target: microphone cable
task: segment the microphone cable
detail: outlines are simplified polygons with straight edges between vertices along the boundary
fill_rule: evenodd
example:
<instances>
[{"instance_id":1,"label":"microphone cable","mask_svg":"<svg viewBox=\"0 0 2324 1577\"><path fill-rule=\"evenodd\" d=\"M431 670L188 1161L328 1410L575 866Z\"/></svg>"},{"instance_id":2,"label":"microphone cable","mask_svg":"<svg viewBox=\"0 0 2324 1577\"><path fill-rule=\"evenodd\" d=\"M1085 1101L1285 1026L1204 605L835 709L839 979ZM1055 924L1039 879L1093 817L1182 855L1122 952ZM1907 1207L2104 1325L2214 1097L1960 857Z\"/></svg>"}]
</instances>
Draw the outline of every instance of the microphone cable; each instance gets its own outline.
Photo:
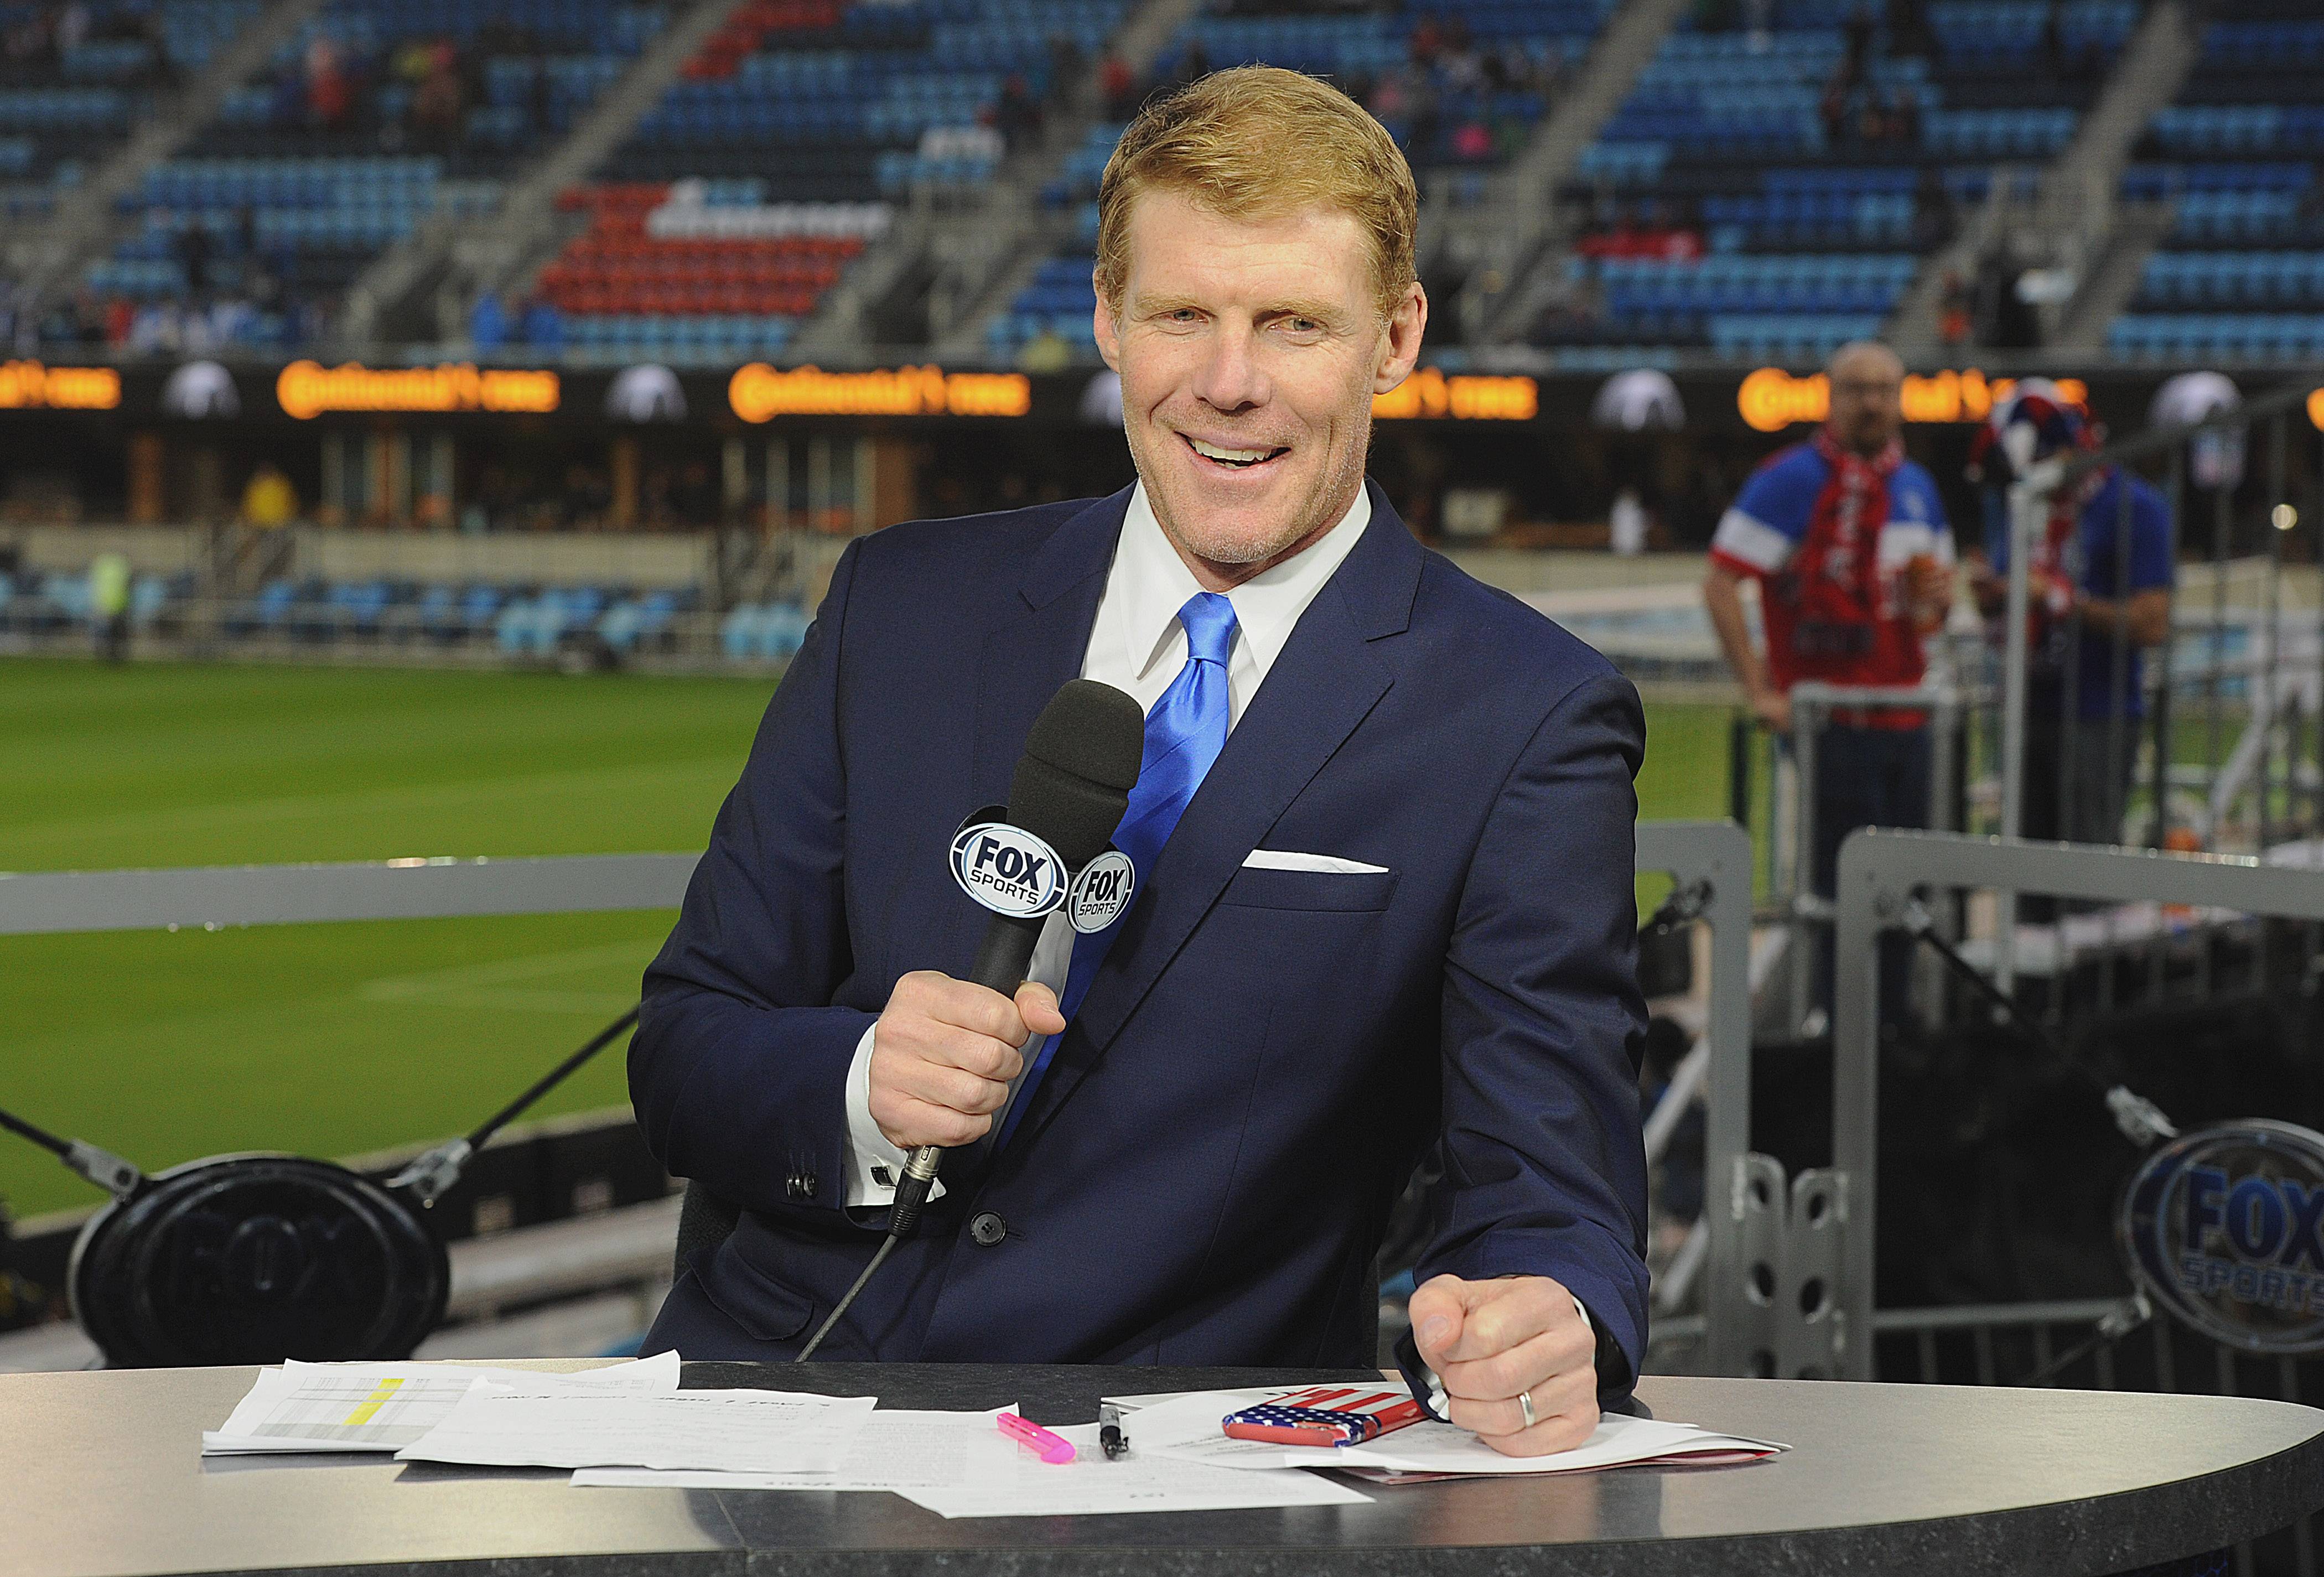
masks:
<instances>
[{"instance_id":1,"label":"microphone cable","mask_svg":"<svg viewBox=\"0 0 2324 1577\"><path fill-rule=\"evenodd\" d=\"M939 1167L942 1151L936 1146L922 1146L912 1150L894 1197L887 1234L875 1254L792 1361L807 1362L899 1242L914 1231Z\"/></svg>"},{"instance_id":2,"label":"microphone cable","mask_svg":"<svg viewBox=\"0 0 2324 1577\"><path fill-rule=\"evenodd\" d=\"M2111 1084L2095 1070L2071 1054L1945 938L1940 933L1932 915L1917 899L1908 900L1897 918L1904 929L1933 950L1954 974L1971 988L2025 1040L2098 1090L2123 1137L2142 1149L2178 1136L2178 1128L2157 1105L2118 1082Z\"/></svg>"}]
</instances>

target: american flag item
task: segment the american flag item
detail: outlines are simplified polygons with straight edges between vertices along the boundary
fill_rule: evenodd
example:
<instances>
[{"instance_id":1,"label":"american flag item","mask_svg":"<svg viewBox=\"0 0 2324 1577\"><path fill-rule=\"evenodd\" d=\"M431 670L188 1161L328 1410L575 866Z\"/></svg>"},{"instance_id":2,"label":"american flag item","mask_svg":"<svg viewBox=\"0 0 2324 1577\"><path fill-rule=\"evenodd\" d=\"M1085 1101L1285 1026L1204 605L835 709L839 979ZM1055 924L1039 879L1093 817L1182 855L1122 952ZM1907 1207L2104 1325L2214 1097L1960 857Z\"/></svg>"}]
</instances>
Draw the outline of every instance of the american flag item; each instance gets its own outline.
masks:
<instances>
[{"instance_id":1,"label":"american flag item","mask_svg":"<svg viewBox=\"0 0 2324 1577\"><path fill-rule=\"evenodd\" d=\"M1428 1416L1423 1406L1405 1391L1369 1388L1324 1386L1293 1392L1272 1401L1231 1413L1222 1419L1223 1433L1230 1437L1295 1445L1339 1446L1362 1443Z\"/></svg>"}]
</instances>

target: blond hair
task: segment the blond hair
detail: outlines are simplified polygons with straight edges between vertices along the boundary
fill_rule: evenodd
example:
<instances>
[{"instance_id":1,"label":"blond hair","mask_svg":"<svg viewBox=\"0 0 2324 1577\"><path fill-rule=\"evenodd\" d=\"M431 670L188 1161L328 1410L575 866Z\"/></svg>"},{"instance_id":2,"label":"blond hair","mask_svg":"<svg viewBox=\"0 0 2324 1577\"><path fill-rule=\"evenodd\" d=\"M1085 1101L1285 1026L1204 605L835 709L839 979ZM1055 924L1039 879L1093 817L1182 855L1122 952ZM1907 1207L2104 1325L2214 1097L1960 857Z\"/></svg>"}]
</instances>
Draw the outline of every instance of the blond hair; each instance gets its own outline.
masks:
<instances>
[{"instance_id":1,"label":"blond hair","mask_svg":"<svg viewBox=\"0 0 2324 1577\"><path fill-rule=\"evenodd\" d=\"M1222 217L1232 219L1321 206L1355 218L1370 251L1379 316L1388 320L1416 279L1415 251L1418 194L1407 161L1380 124L1346 95L1325 82L1277 67L1242 66L1215 72L1147 106L1126 129L1104 171L1098 197L1097 286L1111 309L1120 309L1129 269L1129 222L1136 197L1150 189L1175 191Z\"/></svg>"}]
</instances>

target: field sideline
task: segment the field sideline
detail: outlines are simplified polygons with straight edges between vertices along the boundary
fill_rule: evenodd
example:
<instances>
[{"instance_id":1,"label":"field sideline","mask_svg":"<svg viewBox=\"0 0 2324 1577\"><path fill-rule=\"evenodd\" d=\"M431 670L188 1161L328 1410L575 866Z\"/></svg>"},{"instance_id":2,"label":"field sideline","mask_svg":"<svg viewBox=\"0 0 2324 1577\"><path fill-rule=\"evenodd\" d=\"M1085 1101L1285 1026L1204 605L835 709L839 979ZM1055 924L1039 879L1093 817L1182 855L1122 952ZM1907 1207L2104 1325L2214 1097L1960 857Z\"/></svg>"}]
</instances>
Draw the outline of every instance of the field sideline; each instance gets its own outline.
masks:
<instances>
[{"instance_id":1,"label":"field sideline","mask_svg":"<svg viewBox=\"0 0 2324 1577\"><path fill-rule=\"evenodd\" d=\"M533 673L191 665L98 665L10 658L0 670L0 869L14 871L697 849L741 766L771 686L765 678L566 677ZM9 1033L0 1047L0 1103L45 1126L116 1150L150 1169L235 1148L278 1148L333 1157L443 1136L471 1125L626 1005L670 915L640 914L0 939L0 993ZM1704 706L1652 706L1640 814L1650 818L1724 815L1726 709ZM20 1215L96 1202L97 1193L27 1144L0 1135L0 1198ZM541 1115L621 1104L626 1097L616 1049L544 1102Z\"/></svg>"}]
</instances>

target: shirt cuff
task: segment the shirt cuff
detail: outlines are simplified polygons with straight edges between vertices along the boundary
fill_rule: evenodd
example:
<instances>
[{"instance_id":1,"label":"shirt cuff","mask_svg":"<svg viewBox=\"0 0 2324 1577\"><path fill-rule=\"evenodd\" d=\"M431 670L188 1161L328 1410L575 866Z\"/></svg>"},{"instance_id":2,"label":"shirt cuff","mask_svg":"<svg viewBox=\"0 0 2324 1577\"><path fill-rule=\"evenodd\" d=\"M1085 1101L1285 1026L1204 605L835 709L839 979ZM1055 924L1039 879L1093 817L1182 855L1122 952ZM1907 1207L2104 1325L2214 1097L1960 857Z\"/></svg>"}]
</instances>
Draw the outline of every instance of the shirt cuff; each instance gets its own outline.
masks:
<instances>
[{"instance_id":1,"label":"shirt cuff","mask_svg":"<svg viewBox=\"0 0 2324 1577\"><path fill-rule=\"evenodd\" d=\"M852 1059L845 1085L843 1163L847 1207L878 1207L890 1205L907 1158L906 1153L885 1137L869 1110L869 1074L877 1020L862 1033ZM940 1178L933 1183L929 1199L942 1198L945 1191Z\"/></svg>"},{"instance_id":2,"label":"shirt cuff","mask_svg":"<svg viewBox=\"0 0 2324 1577\"><path fill-rule=\"evenodd\" d=\"M1449 1397L1441 1377L1420 1357L1414 1333L1407 1328L1397 1342L1397 1354L1400 1368L1413 1396L1419 1400L1431 1417L1449 1424ZM1572 1296L1576 1311L1595 1339L1600 1333L1588 1309L1578 1296Z\"/></svg>"}]
</instances>

